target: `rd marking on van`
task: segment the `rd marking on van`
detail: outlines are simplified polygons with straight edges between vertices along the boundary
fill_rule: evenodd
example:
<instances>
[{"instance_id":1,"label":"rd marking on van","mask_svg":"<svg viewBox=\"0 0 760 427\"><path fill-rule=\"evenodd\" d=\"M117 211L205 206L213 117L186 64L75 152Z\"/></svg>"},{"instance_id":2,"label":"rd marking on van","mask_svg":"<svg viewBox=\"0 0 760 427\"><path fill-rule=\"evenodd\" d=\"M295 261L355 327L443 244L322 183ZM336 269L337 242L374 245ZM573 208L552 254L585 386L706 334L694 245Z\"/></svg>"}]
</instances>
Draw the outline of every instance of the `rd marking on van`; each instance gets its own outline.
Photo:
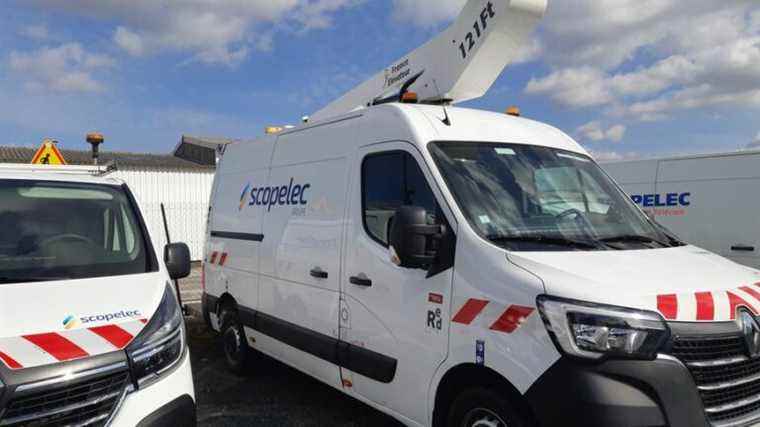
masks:
<instances>
[{"instance_id":1,"label":"rd marking on van","mask_svg":"<svg viewBox=\"0 0 760 427\"><path fill-rule=\"evenodd\" d=\"M710 291L676 294L665 294L657 295L657 309L667 320L686 321L728 321L736 319L737 308L744 307L756 315L760 314L760 285L756 284L751 286L744 286L723 291Z\"/></svg>"},{"instance_id":2,"label":"rd marking on van","mask_svg":"<svg viewBox=\"0 0 760 427\"><path fill-rule=\"evenodd\" d=\"M480 300L471 298L466 301L452 318L452 322L467 325L472 325L477 319L477 323L482 325L490 330L510 334L516 331L527 319L535 310L535 308L516 305L505 306L505 305L493 303L487 300Z\"/></svg>"}]
</instances>

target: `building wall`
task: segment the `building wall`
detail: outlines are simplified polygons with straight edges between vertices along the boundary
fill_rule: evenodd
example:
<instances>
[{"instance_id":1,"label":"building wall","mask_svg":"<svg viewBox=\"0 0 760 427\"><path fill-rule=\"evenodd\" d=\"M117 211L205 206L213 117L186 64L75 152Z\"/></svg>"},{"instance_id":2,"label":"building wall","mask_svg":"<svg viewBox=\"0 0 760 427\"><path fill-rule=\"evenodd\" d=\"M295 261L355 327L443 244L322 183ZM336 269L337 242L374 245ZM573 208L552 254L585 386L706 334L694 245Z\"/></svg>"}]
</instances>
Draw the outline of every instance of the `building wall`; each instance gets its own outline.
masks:
<instances>
[{"instance_id":1,"label":"building wall","mask_svg":"<svg viewBox=\"0 0 760 427\"><path fill-rule=\"evenodd\" d=\"M109 175L123 180L129 185L141 207L155 244L161 249L166 242L160 207L162 202L165 206L171 241L187 243L190 248L192 259L197 261L202 259L209 199L214 175L213 171L147 170L143 169L123 168Z\"/></svg>"}]
</instances>

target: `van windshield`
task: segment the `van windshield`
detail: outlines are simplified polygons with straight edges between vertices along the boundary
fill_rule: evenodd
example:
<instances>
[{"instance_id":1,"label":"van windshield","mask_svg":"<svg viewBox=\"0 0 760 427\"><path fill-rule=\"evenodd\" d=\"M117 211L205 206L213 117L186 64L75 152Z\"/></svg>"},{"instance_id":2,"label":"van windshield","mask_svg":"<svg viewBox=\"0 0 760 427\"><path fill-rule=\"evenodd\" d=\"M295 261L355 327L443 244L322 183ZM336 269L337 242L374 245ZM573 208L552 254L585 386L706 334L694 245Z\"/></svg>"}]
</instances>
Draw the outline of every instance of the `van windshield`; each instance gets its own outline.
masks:
<instances>
[{"instance_id":1,"label":"van windshield","mask_svg":"<svg viewBox=\"0 0 760 427\"><path fill-rule=\"evenodd\" d=\"M681 244L674 237L648 220L603 172L597 164L586 156L562 150L538 146L494 143L438 142L430 144L430 150L449 188L469 222L480 235L498 245L517 251L570 250L611 250L661 248Z\"/></svg>"},{"instance_id":2,"label":"van windshield","mask_svg":"<svg viewBox=\"0 0 760 427\"><path fill-rule=\"evenodd\" d=\"M144 273L149 271L155 263L147 250L146 240L132 204L123 187L114 186L16 180L0 180L0 284L75 279Z\"/></svg>"}]
</instances>

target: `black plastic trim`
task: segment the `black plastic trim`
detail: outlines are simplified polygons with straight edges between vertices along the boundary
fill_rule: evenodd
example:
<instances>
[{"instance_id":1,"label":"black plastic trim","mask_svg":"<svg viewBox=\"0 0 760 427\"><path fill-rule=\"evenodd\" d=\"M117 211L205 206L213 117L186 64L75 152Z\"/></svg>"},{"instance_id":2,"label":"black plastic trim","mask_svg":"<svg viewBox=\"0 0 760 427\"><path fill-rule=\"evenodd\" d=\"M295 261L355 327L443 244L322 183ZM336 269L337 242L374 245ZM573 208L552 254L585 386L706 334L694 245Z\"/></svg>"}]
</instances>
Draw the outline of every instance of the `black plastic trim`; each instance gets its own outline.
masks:
<instances>
[{"instance_id":1,"label":"black plastic trim","mask_svg":"<svg viewBox=\"0 0 760 427\"><path fill-rule=\"evenodd\" d=\"M193 427L197 425L196 406L195 402L191 396L187 395L183 395L175 399L153 412L138 423L136 427Z\"/></svg>"},{"instance_id":2,"label":"black plastic trim","mask_svg":"<svg viewBox=\"0 0 760 427\"><path fill-rule=\"evenodd\" d=\"M605 426L628 427L641 426L708 427L700 395L688 369L677 360L664 355L652 361L612 360L601 363L585 363L563 356L534 383L525 395L529 405L541 426L552 426L556 425L586 427Z\"/></svg>"},{"instance_id":3,"label":"black plastic trim","mask_svg":"<svg viewBox=\"0 0 760 427\"><path fill-rule=\"evenodd\" d=\"M382 383L391 383L395 377L397 366L397 360L365 348L359 347L272 316L246 307L238 306L239 320L245 325L261 333L321 359Z\"/></svg>"},{"instance_id":4,"label":"black plastic trim","mask_svg":"<svg viewBox=\"0 0 760 427\"><path fill-rule=\"evenodd\" d=\"M244 233L229 232L217 231L211 231L211 237L226 239L247 241L262 242L264 238L264 234Z\"/></svg>"}]
</instances>

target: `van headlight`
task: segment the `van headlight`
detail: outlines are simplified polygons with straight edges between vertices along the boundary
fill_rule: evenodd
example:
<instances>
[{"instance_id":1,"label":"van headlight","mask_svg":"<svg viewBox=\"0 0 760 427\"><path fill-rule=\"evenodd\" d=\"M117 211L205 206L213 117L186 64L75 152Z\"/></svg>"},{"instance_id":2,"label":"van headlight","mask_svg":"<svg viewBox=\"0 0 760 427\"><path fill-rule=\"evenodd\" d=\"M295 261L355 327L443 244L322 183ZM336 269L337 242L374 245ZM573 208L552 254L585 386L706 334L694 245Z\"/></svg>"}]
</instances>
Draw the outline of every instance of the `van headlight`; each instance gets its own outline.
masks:
<instances>
[{"instance_id":1,"label":"van headlight","mask_svg":"<svg viewBox=\"0 0 760 427\"><path fill-rule=\"evenodd\" d=\"M185 335L183 317L176 297L170 285L167 284L161 303L153 316L146 326L127 348L132 374L138 388L143 388L154 382L165 372L178 362L184 353L185 343Z\"/></svg>"},{"instance_id":2,"label":"van headlight","mask_svg":"<svg viewBox=\"0 0 760 427\"><path fill-rule=\"evenodd\" d=\"M546 327L560 351L568 355L588 359L600 359L604 357L642 359L652 360L657 357L657 352L669 338L670 332L662 317L658 313L570 300L541 295L537 299L537 304Z\"/></svg>"}]
</instances>

